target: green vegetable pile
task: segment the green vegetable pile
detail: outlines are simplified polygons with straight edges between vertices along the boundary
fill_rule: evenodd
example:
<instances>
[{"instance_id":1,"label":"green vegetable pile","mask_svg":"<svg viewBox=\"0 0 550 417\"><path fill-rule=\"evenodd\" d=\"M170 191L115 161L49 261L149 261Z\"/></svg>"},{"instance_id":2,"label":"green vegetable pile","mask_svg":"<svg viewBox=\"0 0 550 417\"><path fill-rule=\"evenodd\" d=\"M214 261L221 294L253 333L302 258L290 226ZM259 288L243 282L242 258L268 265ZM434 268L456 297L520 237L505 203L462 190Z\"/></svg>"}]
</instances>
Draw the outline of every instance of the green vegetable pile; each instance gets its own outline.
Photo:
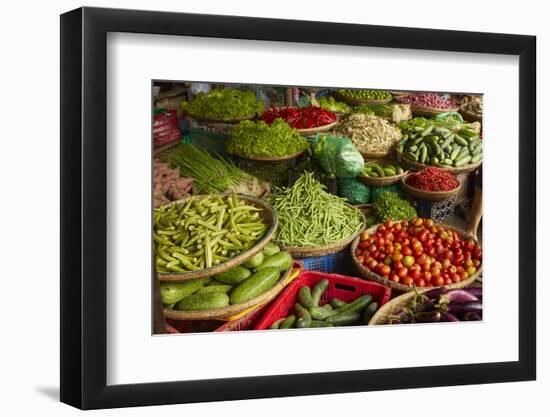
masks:
<instances>
[{"instance_id":1,"label":"green vegetable pile","mask_svg":"<svg viewBox=\"0 0 550 417\"><path fill-rule=\"evenodd\" d=\"M204 198L191 198L184 202L168 205L163 205L154 211L153 219L156 262L157 272L186 272L209 268L220 263L225 262L252 247L266 232L267 226L258 213L262 209L248 204L233 194L224 198L220 196L208 196Z\"/></svg>"},{"instance_id":2,"label":"green vegetable pile","mask_svg":"<svg viewBox=\"0 0 550 417\"><path fill-rule=\"evenodd\" d=\"M342 96L349 97L354 99L367 100L383 100L390 99L393 97L391 93L381 90L373 90L365 89L367 90L353 89L341 89L337 92Z\"/></svg>"},{"instance_id":3,"label":"green vegetable pile","mask_svg":"<svg viewBox=\"0 0 550 417\"><path fill-rule=\"evenodd\" d=\"M373 207L373 211L379 222L384 222L389 219L394 220L407 220L417 215L416 211L412 205L406 200L402 199L394 192L386 191L379 195L374 202Z\"/></svg>"},{"instance_id":4,"label":"green vegetable pile","mask_svg":"<svg viewBox=\"0 0 550 417\"><path fill-rule=\"evenodd\" d=\"M161 282L160 287L160 292L164 308L185 311L200 311L216 309L246 302L265 293L278 283L281 277L292 265L293 261L291 255L287 252L280 251L279 246L269 242L263 249L243 264L213 276L201 279L181 282Z\"/></svg>"},{"instance_id":5,"label":"green vegetable pile","mask_svg":"<svg viewBox=\"0 0 550 417\"><path fill-rule=\"evenodd\" d=\"M263 121L254 122L252 121L242 121L231 130L230 137L227 146L227 151L233 154L251 158L258 157L281 157L295 154L305 150L309 147L309 142L304 138L300 134L297 130L290 127L287 123L280 119L276 119L270 126Z\"/></svg>"},{"instance_id":6,"label":"green vegetable pile","mask_svg":"<svg viewBox=\"0 0 550 417\"><path fill-rule=\"evenodd\" d=\"M216 89L206 93L199 93L189 102L182 102L180 107L184 111L186 111L192 116L222 121L232 121L241 117L251 117L260 114L264 108L263 102L257 102L255 93L251 91L243 91L232 89Z\"/></svg>"},{"instance_id":7,"label":"green vegetable pile","mask_svg":"<svg viewBox=\"0 0 550 417\"><path fill-rule=\"evenodd\" d=\"M387 119L394 123L397 123L411 119L412 115L410 105L404 104L393 103L391 104L362 104L355 107L352 112L353 113L373 114L380 117Z\"/></svg>"},{"instance_id":8,"label":"green vegetable pile","mask_svg":"<svg viewBox=\"0 0 550 417\"><path fill-rule=\"evenodd\" d=\"M312 328L343 326L364 324L368 324L370 320L378 309L378 304L371 295L363 295L356 298L355 300L347 302L337 298L333 298L321 305L320 301L323 294L329 286L329 282L327 278L319 280L314 287L304 286L299 289L297 296L297 301L291 310L287 311L287 316L281 318L275 321L270 325L269 329Z\"/></svg>"},{"instance_id":9,"label":"green vegetable pile","mask_svg":"<svg viewBox=\"0 0 550 417\"><path fill-rule=\"evenodd\" d=\"M358 210L345 204L345 199L336 196L325 191L325 187L314 179L313 173L304 172L292 187L282 188L278 193L270 195L268 199L277 212L279 224L276 240L281 244L288 247L314 247L328 245L350 237L361 229L362 223L362 217Z\"/></svg>"},{"instance_id":10,"label":"green vegetable pile","mask_svg":"<svg viewBox=\"0 0 550 417\"><path fill-rule=\"evenodd\" d=\"M345 103L335 100L333 96L328 97L324 96L316 100L319 106L327 110L337 113L348 113L351 111L351 107Z\"/></svg>"},{"instance_id":11,"label":"green vegetable pile","mask_svg":"<svg viewBox=\"0 0 550 417\"><path fill-rule=\"evenodd\" d=\"M194 178L194 188L196 194L206 193L211 194L229 192L227 191L260 197L269 192L269 186L251 175L243 171L230 162L218 155L211 155L206 151L199 147L191 144L179 144L178 146L164 153L159 157L162 161L167 162L174 168L179 167L180 176Z\"/></svg>"},{"instance_id":12,"label":"green vegetable pile","mask_svg":"<svg viewBox=\"0 0 550 417\"><path fill-rule=\"evenodd\" d=\"M429 119L422 117L415 117L407 121L403 121L399 123L398 124L399 129L403 132L411 130L413 130L418 127L419 128L424 128L428 127L431 123L430 119Z\"/></svg>"},{"instance_id":13,"label":"green vegetable pile","mask_svg":"<svg viewBox=\"0 0 550 417\"><path fill-rule=\"evenodd\" d=\"M397 164L393 164L387 163L384 164L373 162L364 165L363 175L370 177L387 177L399 175L404 173L403 168Z\"/></svg>"}]
</instances>

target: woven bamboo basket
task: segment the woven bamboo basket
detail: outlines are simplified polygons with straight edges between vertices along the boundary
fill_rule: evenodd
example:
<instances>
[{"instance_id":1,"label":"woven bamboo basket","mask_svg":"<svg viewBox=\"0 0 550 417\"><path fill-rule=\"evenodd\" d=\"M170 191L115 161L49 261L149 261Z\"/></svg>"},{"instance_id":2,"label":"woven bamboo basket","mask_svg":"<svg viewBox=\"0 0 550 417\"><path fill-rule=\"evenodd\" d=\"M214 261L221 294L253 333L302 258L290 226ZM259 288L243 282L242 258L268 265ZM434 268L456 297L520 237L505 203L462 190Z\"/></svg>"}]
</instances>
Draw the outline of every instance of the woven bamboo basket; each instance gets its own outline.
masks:
<instances>
[{"instance_id":1,"label":"woven bamboo basket","mask_svg":"<svg viewBox=\"0 0 550 417\"><path fill-rule=\"evenodd\" d=\"M200 122L214 123L235 124L245 120L251 120L257 117L254 115L241 116L231 120L225 120L215 119L189 114L188 117Z\"/></svg>"},{"instance_id":2,"label":"woven bamboo basket","mask_svg":"<svg viewBox=\"0 0 550 417\"><path fill-rule=\"evenodd\" d=\"M299 152L289 155L277 157L257 157L245 156L235 153L232 154L236 156L240 158L252 161L278 162L287 161L298 158L299 157L307 151L304 150Z\"/></svg>"},{"instance_id":3,"label":"woven bamboo basket","mask_svg":"<svg viewBox=\"0 0 550 417\"><path fill-rule=\"evenodd\" d=\"M460 111L459 111L462 116L464 120L471 122L475 122L477 121L481 122L483 117L477 114L465 111L461 109Z\"/></svg>"},{"instance_id":4,"label":"woven bamboo basket","mask_svg":"<svg viewBox=\"0 0 550 417\"><path fill-rule=\"evenodd\" d=\"M305 129L297 129L300 134L306 136L314 135L314 134L327 132L333 128L338 122L338 118L335 122L322 126L313 128Z\"/></svg>"},{"instance_id":5,"label":"woven bamboo basket","mask_svg":"<svg viewBox=\"0 0 550 417\"><path fill-rule=\"evenodd\" d=\"M361 210L354 206L347 204L350 207L354 208L361 215L362 225L358 231L349 237L329 245L313 247L287 247L281 244L280 243L281 249L290 252L293 258L303 258L323 256L339 252L345 248L365 229L366 219Z\"/></svg>"},{"instance_id":6,"label":"woven bamboo basket","mask_svg":"<svg viewBox=\"0 0 550 417\"><path fill-rule=\"evenodd\" d=\"M351 255L353 263L356 268L358 273L364 278L374 281L391 288L399 292L409 292L414 290L414 287L404 285L400 283L396 283L373 272L360 263L356 258L355 251L361 238L358 236L353 242L351 246ZM463 281L442 286L449 289L454 288L463 288L468 286L474 282L482 273L482 265L481 263L476 272ZM463 231L446 225L442 225L446 228L457 232L462 238L472 239L472 237ZM380 224L368 228L366 233L370 234L374 233ZM432 289L436 287L428 287Z\"/></svg>"},{"instance_id":7,"label":"woven bamboo basket","mask_svg":"<svg viewBox=\"0 0 550 417\"><path fill-rule=\"evenodd\" d=\"M411 300L415 295L414 291L410 291L395 298L389 301L378 309L374 316L371 319L367 325L382 325L387 324L388 317L396 312L402 308L408 305ZM425 289L417 289L417 293L422 293L427 291L432 288L427 288Z\"/></svg>"},{"instance_id":8,"label":"woven bamboo basket","mask_svg":"<svg viewBox=\"0 0 550 417\"><path fill-rule=\"evenodd\" d=\"M167 281L171 282L178 281L183 281L211 276L228 270L245 262L250 258L263 249L266 244L273 238L278 226L278 222L276 214L273 208L263 200L248 195L237 194L238 198L245 201L249 204L262 209L259 213L263 220L268 225L268 229L264 236L251 248L226 262L214 266L210 268L181 273L157 273L157 276L160 281ZM188 199L204 198L204 195L199 195L195 196L189 197L170 203L171 204L182 204L188 201Z\"/></svg>"},{"instance_id":9,"label":"woven bamboo basket","mask_svg":"<svg viewBox=\"0 0 550 417\"><path fill-rule=\"evenodd\" d=\"M481 160L473 164L466 165L459 168L442 168L453 174L458 174L472 172L482 164L483 160ZM400 152L396 150L397 160L406 164L411 167L418 169L418 170L423 169L432 165L428 165L413 161L409 159Z\"/></svg>"},{"instance_id":10,"label":"woven bamboo basket","mask_svg":"<svg viewBox=\"0 0 550 417\"><path fill-rule=\"evenodd\" d=\"M293 269L292 265L280 278L278 282L268 291L243 303L231 305L222 308L200 311L185 311L165 309L164 312L166 318L174 320L223 320L249 309L252 307L269 302L277 296L284 288L288 283L288 279L292 273Z\"/></svg>"},{"instance_id":11,"label":"woven bamboo basket","mask_svg":"<svg viewBox=\"0 0 550 417\"><path fill-rule=\"evenodd\" d=\"M457 107L448 108L444 109L438 108L434 108L422 106L411 105L411 112L415 115L425 115L432 116L447 112L456 112L460 109Z\"/></svg>"},{"instance_id":12,"label":"woven bamboo basket","mask_svg":"<svg viewBox=\"0 0 550 417\"><path fill-rule=\"evenodd\" d=\"M376 177L372 177L364 175L357 176L357 179L366 185L371 186L385 186L397 183L406 175L409 173L406 169L402 174L399 174L394 176ZM394 161L380 161L381 164L387 163L391 163Z\"/></svg>"},{"instance_id":13,"label":"woven bamboo basket","mask_svg":"<svg viewBox=\"0 0 550 417\"><path fill-rule=\"evenodd\" d=\"M335 96L340 100L348 104L353 105L359 105L364 104L368 105L373 104L371 105L378 104L386 104L393 100L393 96L386 99L376 100L360 99L354 98L335 92Z\"/></svg>"},{"instance_id":14,"label":"woven bamboo basket","mask_svg":"<svg viewBox=\"0 0 550 417\"><path fill-rule=\"evenodd\" d=\"M448 199L458 194L460 190L460 181L455 189L448 191L427 191L416 188L409 185L406 181L415 173L411 173L406 175L401 178L401 186L405 192L415 197L426 200L433 201L443 201Z\"/></svg>"}]
</instances>

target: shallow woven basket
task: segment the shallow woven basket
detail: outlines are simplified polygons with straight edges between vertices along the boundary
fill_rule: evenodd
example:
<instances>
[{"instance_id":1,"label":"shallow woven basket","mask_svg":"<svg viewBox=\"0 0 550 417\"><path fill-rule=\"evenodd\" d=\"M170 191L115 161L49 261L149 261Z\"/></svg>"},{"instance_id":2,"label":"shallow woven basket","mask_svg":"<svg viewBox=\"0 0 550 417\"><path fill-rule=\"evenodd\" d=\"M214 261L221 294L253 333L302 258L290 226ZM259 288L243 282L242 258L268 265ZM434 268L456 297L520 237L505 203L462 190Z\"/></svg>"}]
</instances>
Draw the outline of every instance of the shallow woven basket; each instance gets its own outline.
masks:
<instances>
[{"instance_id":1,"label":"shallow woven basket","mask_svg":"<svg viewBox=\"0 0 550 417\"><path fill-rule=\"evenodd\" d=\"M243 303L231 305L224 307L210 310L198 311L185 311L166 309L164 311L165 317L174 320L213 320L217 319L221 320L235 315L255 306L269 302L277 296L284 288L287 283L287 279L292 272L294 266L291 266L280 278L278 282L270 289L264 293Z\"/></svg>"},{"instance_id":2,"label":"shallow woven basket","mask_svg":"<svg viewBox=\"0 0 550 417\"><path fill-rule=\"evenodd\" d=\"M348 104L352 105L356 105L367 104L365 105L374 104L386 104L393 100L393 96L386 99L378 100L359 99L350 97L345 95L343 95L337 92L334 92L335 96L340 100Z\"/></svg>"},{"instance_id":3,"label":"shallow woven basket","mask_svg":"<svg viewBox=\"0 0 550 417\"><path fill-rule=\"evenodd\" d=\"M329 245L313 247L287 247L281 244L280 243L281 249L290 252L294 258L302 258L323 256L338 252L344 249L365 229L366 219L362 211L356 207L349 204L347 205L355 209L361 215L362 221L362 225L358 231L349 237Z\"/></svg>"},{"instance_id":4,"label":"shallow woven basket","mask_svg":"<svg viewBox=\"0 0 550 417\"><path fill-rule=\"evenodd\" d=\"M241 116L231 120L227 120L213 119L189 114L188 117L200 122L222 123L227 124L236 124L242 121L247 120L251 120L253 119L257 116L255 115Z\"/></svg>"},{"instance_id":5,"label":"shallow woven basket","mask_svg":"<svg viewBox=\"0 0 550 417\"><path fill-rule=\"evenodd\" d=\"M463 110L459 110L460 114L462 115L464 120L471 122L475 122L477 121L481 122L482 120L482 116L480 116L474 113L468 112Z\"/></svg>"},{"instance_id":6,"label":"shallow woven basket","mask_svg":"<svg viewBox=\"0 0 550 417\"><path fill-rule=\"evenodd\" d=\"M434 108L422 106L419 106L411 105L411 112L415 115L427 115L429 116L436 115L447 112L456 112L460 109L457 107L443 109L439 108Z\"/></svg>"},{"instance_id":7,"label":"shallow woven basket","mask_svg":"<svg viewBox=\"0 0 550 417\"><path fill-rule=\"evenodd\" d=\"M356 258L355 251L361 238L358 236L353 242L351 246L351 255L353 263L359 274L364 278L374 281L391 288L399 292L409 292L414 290L414 287L404 285L400 283L396 283L373 272L360 263ZM476 280L482 274L482 265L481 263L476 272L463 281L442 286L442 287L451 289L452 288L463 288L468 286ZM463 231L444 224L436 224L441 225L448 229L455 231L463 238L472 239L474 238ZM375 232L377 228L381 224L377 224L366 230L369 235ZM429 289L436 287L425 287Z\"/></svg>"},{"instance_id":8,"label":"shallow woven basket","mask_svg":"<svg viewBox=\"0 0 550 417\"><path fill-rule=\"evenodd\" d=\"M372 177L364 175L357 176L357 179L366 185L371 186L385 186L397 183L406 175L409 173L406 169L402 174L399 174L394 176L376 177ZM394 161L379 161L383 164L385 162L390 163Z\"/></svg>"},{"instance_id":9,"label":"shallow woven basket","mask_svg":"<svg viewBox=\"0 0 550 417\"><path fill-rule=\"evenodd\" d=\"M417 198L432 201L443 201L448 199L458 194L460 190L460 183L457 178L457 182L459 183L455 189L448 191L427 191L416 188L409 185L406 181L415 173L411 173L401 178L401 186L405 192Z\"/></svg>"},{"instance_id":10,"label":"shallow woven basket","mask_svg":"<svg viewBox=\"0 0 550 417\"><path fill-rule=\"evenodd\" d=\"M322 126L314 128L304 129L297 129L300 134L303 135L307 136L312 135L318 133L322 133L327 132L333 128L338 122L338 118L335 122Z\"/></svg>"},{"instance_id":11,"label":"shallow woven basket","mask_svg":"<svg viewBox=\"0 0 550 417\"><path fill-rule=\"evenodd\" d=\"M473 164L466 165L459 168L441 168L453 174L458 174L472 172L482 164L483 160L481 160ZM396 152L398 162L402 162L410 166L419 169L423 169L432 165L428 165L413 161L404 156L401 152L397 151Z\"/></svg>"},{"instance_id":12,"label":"shallow woven basket","mask_svg":"<svg viewBox=\"0 0 550 417\"><path fill-rule=\"evenodd\" d=\"M411 291L401 295L389 301L378 309L374 316L371 319L367 325L383 325L387 324L388 317L409 304L409 302L415 293ZM430 290L432 288L424 288L420 289L416 289L418 293L422 293Z\"/></svg>"},{"instance_id":13,"label":"shallow woven basket","mask_svg":"<svg viewBox=\"0 0 550 417\"><path fill-rule=\"evenodd\" d=\"M300 156L306 151L304 150L290 155L275 157L257 157L245 156L235 153L232 154L239 157L239 158L248 160L253 161L262 161L269 162L286 161L298 158Z\"/></svg>"},{"instance_id":14,"label":"shallow woven basket","mask_svg":"<svg viewBox=\"0 0 550 417\"><path fill-rule=\"evenodd\" d=\"M240 194L236 194L238 198L245 201L249 204L261 208L260 216L268 224L268 229L264 236L251 248L226 262L214 266L210 268L181 273L157 273L157 276L160 281L183 281L211 276L228 270L243 263L263 249L266 244L273 238L278 226L278 222L276 214L273 208L263 200L255 197ZM182 204L186 202L190 199L203 198L207 196L199 195L188 197L169 204ZM229 194L223 194L224 197Z\"/></svg>"}]
</instances>

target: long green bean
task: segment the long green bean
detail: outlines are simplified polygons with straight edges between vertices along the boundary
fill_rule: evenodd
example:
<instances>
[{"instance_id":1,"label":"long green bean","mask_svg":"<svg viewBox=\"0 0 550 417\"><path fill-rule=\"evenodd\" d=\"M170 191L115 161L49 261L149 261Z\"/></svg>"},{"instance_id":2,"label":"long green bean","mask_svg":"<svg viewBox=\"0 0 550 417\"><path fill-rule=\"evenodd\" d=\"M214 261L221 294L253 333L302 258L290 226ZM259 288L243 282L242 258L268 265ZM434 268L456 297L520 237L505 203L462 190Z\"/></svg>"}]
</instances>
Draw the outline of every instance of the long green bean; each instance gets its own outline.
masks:
<instances>
[{"instance_id":1,"label":"long green bean","mask_svg":"<svg viewBox=\"0 0 550 417\"><path fill-rule=\"evenodd\" d=\"M327 245L349 237L361 228L362 222L360 214L353 208L345 204L345 199L333 195L325 191L325 187L314 178L312 173L304 172L292 187L284 188L279 192L268 197L269 201L276 210L280 224L276 239L283 245L293 247L311 247Z\"/></svg>"}]
</instances>

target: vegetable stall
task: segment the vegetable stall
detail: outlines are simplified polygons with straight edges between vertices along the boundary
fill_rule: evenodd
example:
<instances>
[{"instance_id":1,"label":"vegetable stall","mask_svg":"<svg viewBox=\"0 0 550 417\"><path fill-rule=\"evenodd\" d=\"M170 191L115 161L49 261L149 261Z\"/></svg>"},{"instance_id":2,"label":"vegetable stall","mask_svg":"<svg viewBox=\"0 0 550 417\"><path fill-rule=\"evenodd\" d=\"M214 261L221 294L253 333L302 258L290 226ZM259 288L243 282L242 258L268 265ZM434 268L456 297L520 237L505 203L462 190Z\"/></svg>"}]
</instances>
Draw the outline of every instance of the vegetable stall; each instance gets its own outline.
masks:
<instances>
[{"instance_id":1,"label":"vegetable stall","mask_svg":"<svg viewBox=\"0 0 550 417\"><path fill-rule=\"evenodd\" d=\"M399 92L376 89L334 89L180 82L159 84L155 90L176 87L186 92L177 108L154 107L153 209L152 214L155 277L161 302L153 314L163 315L167 329L155 329L155 333L217 332L255 330L281 330L437 322L477 321L482 319L482 255L480 230L474 220L481 209L472 204L474 194L480 191L483 156L483 96L425 92Z\"/></svg>"}]
</instances>

